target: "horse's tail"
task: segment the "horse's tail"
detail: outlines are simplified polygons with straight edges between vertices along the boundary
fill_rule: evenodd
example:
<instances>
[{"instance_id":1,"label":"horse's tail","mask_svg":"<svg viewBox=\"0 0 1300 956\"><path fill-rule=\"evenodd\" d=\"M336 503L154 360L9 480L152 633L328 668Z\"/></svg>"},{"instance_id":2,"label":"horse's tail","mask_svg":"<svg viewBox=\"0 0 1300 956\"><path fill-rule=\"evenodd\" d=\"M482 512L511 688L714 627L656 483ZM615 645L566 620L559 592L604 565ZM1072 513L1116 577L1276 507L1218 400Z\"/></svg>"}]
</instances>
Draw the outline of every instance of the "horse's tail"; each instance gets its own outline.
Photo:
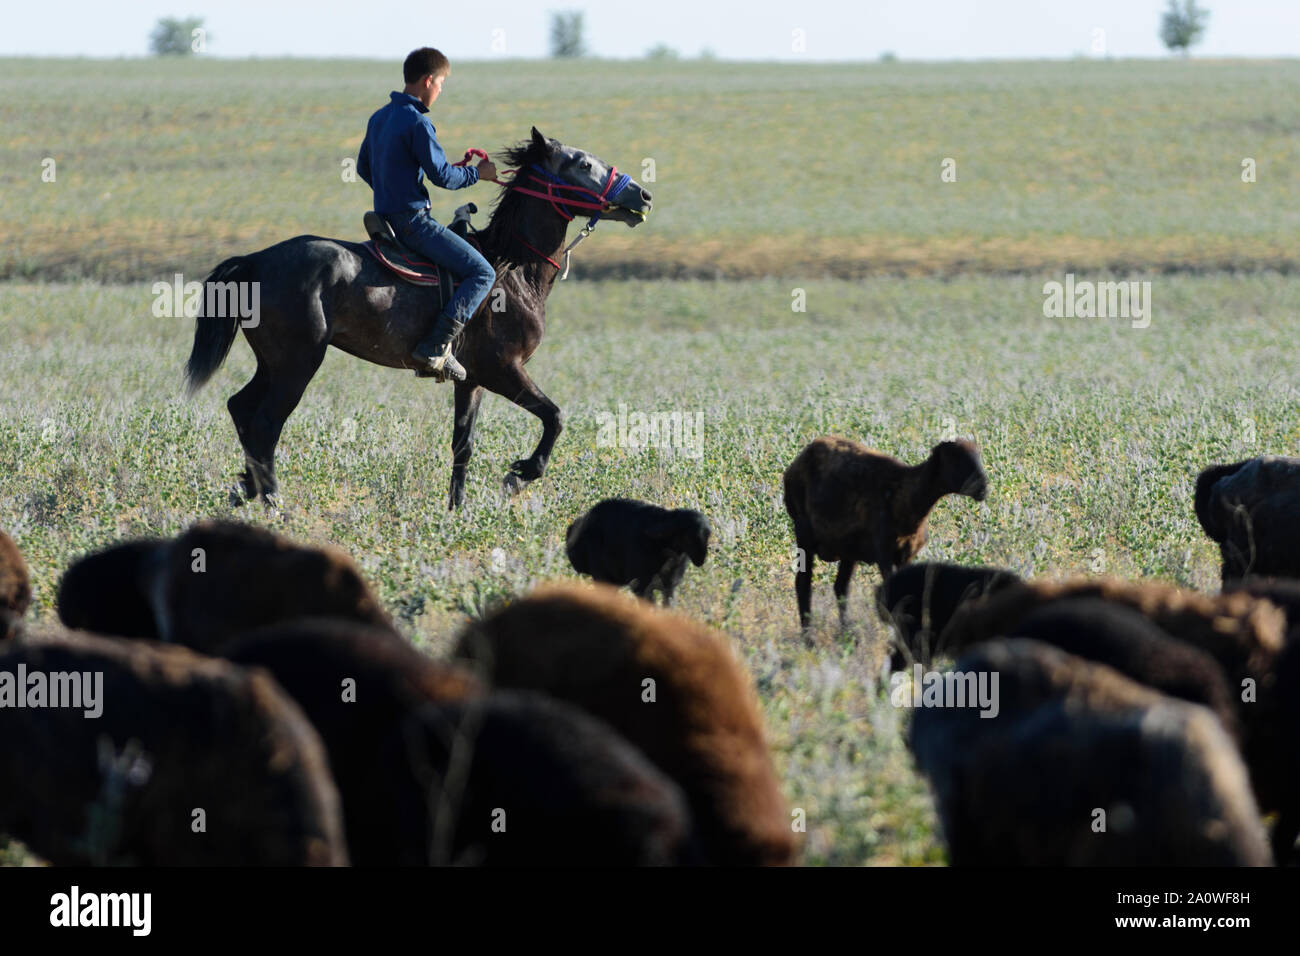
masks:
<instances>
[{"instance_id":1,"label":"horse's tail","mask_svg":"<svg viewBox=\"0 0 1300 956\"><path fill-rule=\"evenodd\" d=\"M193 344L185 371L187 394L192 395L205 384L223 363L236 338L240 317L237 310L228 310L235 314L227 316L209 316L205 314L205 306L209 298L207 294L209 283L247 281L249 270L247 257L236 256L223 261L204 279L204 295L196 321Z\"/></svg>"}]
</instances>

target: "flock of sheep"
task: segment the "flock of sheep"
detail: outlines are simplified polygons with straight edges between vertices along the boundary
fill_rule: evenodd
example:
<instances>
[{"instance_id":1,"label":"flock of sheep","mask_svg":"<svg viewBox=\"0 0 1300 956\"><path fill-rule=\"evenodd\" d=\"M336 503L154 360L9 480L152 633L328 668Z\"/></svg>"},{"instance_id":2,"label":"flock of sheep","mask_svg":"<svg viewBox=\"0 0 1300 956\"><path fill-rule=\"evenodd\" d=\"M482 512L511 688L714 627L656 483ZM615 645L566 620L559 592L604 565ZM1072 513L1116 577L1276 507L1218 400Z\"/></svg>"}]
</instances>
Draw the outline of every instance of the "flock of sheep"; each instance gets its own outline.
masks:
<instances>
[{"instance_id":1,"label":"flock of sheep","mask_svg":"<svg viewBox=\"0 0 1300 956\"><path fill-rule=\"evenodd\" d=\"M800 829L774 769L753 684L724 635L648 600L657 591L668 605L688 565L705 563L711 527L701 512L612 498L571 523L565 537L571 565L598 583L547 585L465 625L448 660L425 655L399 634L348 555L233 522L201 522L175 538L127 541L73 562L58 586L59 627L24 627L31 585L18 547L0 532L0 832L56 865L782 865L798 861ZM1196 484L1195 514L1223 554L1223 591L1213 596L1156 583L1097 578L1029 582L1004 569L911 563L925 542L929 510L948 493L984 499L990 486L974 444L943 441L916 467L836 437L808 445L784 473L785 500L805 562L794 579L800 622L809 624L812 558L840 562L834 588L842 617L857 562L879 566L876 607L893 628L892 666L919 681L937 656L956 659L952 674L997 675L995 713L968 706L919 706L910 723L909 744L936 797L951 862L958 865L1263 865L1290 862L1300 830L1300 579L1300 459L1263 458L1205 470ZM1269 841L1262 814L1276 814Z\"/></svg>"}]
</instances>

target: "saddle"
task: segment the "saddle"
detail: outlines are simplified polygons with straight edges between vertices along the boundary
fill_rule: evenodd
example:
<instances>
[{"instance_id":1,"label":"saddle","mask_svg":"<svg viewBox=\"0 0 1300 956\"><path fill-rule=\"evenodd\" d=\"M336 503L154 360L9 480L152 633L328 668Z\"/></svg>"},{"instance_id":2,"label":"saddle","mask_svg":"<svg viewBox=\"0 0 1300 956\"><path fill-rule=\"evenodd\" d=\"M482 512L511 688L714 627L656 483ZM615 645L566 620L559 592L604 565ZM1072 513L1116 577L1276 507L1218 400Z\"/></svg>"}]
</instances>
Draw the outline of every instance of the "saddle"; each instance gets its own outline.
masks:
<instances>
[{"instance_id":1,"label":"saddle","mask_svg":"<svg viewBox=\"0 0 1300 956\"><path fill-rule=\"evenodd\" d=\"M439 307L445 307L458 281L447 268L431 261L401 243L387 221L375 211L367 211L362 219L370 240L363 244L369 253L399 278L413 285L437 287L439 291ZM456 234L478 247L478 243L468 234L470 215L478 211L474 203L469 203L458 208L449 228Z\"/></svg>"}]
</instances>

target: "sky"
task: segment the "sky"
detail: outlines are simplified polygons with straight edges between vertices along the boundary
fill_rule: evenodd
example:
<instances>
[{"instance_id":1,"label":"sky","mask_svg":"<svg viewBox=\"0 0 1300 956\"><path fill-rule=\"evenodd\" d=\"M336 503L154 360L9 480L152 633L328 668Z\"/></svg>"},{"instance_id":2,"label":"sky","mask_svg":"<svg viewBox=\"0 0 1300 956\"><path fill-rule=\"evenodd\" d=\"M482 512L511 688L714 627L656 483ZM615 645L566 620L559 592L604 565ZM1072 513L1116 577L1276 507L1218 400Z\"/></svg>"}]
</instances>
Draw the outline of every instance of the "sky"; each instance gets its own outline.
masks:
<instances>
[{"instance_id":1,"label":"sky","mask_svg":"<svg viewBox=\"0 0 1300 956\"><path fill-rule=\"evenodd\" d=\"M491 0L162 0L7 0L0 18L0 55L123 57L147 55L147 36L160 16L203 16L207 32L207 55L223 57L346 57L401 60L414 46L435 45L454 60L547 56L550 14L557 10L584 10L588 45L594 56L633 58L662 43L689 57L706 50L722 59L770 60L874 60L887 50L906 60L1057 58L1103 53L1117 57L1168 56L1158 37L1158 22L1168 0L711 0L648 0L638 3L586 3L581 0ZM1300 0L1200 0L1211 12L1208 30L1195 55L1221 57L1300 56ZM803 49L797 49L797 30L802 31Z\"/></svg>"}]
</instances>

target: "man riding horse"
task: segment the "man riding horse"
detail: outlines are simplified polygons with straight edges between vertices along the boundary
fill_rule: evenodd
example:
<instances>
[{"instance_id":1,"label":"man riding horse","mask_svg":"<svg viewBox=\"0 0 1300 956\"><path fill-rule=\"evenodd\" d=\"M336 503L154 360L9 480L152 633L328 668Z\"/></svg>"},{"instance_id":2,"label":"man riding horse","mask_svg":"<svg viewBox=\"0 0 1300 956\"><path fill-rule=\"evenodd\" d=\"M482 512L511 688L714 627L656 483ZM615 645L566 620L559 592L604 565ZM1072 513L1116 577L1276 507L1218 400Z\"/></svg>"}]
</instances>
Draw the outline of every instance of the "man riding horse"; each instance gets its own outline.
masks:
<instances>
[{"instance_id":1,"label":"man riding horse","mask_svg":"<svg viewBox=\"0 0 1300 956\"><path fill-rule=\"evenodd\" d=\"M440 379L465 380L466 372L452 353L452 342L472 316L497 279L493 266L469 243L430 216L430 199L422 178L442 188L454 190L472 185L481 179L494 180L498 171L486 157L476 167L450 165L436 138L436 129L426 115L450 73L449 60L436 49L425 47L411 52L403 64L404 91L390 93L390 103L371 115L357 161L357 172L374 191L374 210L387 221L403 244L451 271L460 281L444 309L438 314L433 329L416 347L411 356Z\"/></svg>"}]
</instances>

